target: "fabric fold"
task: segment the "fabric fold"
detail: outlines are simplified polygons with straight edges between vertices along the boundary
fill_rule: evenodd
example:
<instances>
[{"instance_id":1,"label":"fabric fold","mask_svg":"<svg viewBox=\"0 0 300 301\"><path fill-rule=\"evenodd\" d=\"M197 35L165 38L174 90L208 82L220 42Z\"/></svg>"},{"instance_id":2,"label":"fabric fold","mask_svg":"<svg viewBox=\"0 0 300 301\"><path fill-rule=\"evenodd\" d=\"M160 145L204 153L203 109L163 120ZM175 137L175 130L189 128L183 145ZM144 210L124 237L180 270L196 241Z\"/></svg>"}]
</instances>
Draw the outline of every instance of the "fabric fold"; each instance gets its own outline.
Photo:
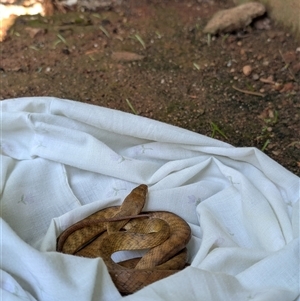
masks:
<instances>
[{"instance_id":1,"label":"fabric fold","mask_svg":"<svg viewBox=\"0 0 300 301\"><path fill-rule=\"evenodd\" d=\"M123 300L115 287L102 260L76 257L55 252L57 236L70 225L100 209L121 204L126 195L139 184L147 184L149 189L144 211L171 211L186 220L192 231L192 237L188 247L188 259L190 266L179 273L148 286L134 294L123 298L127 300L239 300L290 301L299 300L299 211L300 179L257 149L252 147L236 148L224 142L157 121L127 113L77 102L49 97L30 97L1 101L1 140L0 144L1 180L1 294L8 300L37 300L41 301L64 300ZM126 251L119 256L126 258Z\"/></svg>"}]
</instances>

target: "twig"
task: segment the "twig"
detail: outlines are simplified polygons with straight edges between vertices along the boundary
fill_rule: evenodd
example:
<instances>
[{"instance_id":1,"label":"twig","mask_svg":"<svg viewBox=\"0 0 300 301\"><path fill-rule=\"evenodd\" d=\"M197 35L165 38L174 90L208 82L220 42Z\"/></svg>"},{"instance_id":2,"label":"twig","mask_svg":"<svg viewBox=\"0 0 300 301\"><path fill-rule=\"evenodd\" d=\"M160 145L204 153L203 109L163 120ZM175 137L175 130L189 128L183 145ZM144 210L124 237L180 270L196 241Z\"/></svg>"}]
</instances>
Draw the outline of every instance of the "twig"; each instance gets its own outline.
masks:
<instances>
[{"instance_id":1,"label":"twig","mask_svg":"<svg viewBox=\"0 0 300 301\"><path fill-rule=\"evenodd\" d=\"M264 83L269 84L275 85L277 83L272 80L267 78L266 79L264 78L260 78L260 81Z\"/></svg>"},{"instance_id":2,"label":"twig","mask_svg":"<svg viewBox=\"0 0 300 301\"><path fill-rule=\"evenodd\" d=\"M295 141L287 145L287 147L295 147L298 143L300 146L300 141Z\"/></svg>"},{"instance_id":3,"label":"twig","mask_svg":"<svg viewBox=\"0 0 300 301\"><path fill-rule=\"evenodd\" d=\"M260 93L256 92L254 92L247 90L240 89L233 85L232 88L242 93L256 96L265 97L265 94Z\"/></svg>"}]
</instances>

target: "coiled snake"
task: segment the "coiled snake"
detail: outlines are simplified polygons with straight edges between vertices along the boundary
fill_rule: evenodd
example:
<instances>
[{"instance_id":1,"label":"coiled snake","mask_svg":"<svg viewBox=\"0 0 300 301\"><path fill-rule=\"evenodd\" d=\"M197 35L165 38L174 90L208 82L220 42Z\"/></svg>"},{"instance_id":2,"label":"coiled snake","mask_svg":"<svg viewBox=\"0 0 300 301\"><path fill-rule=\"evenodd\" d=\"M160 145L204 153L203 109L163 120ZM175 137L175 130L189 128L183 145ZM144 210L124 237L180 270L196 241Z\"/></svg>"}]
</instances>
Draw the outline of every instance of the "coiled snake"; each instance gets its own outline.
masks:
<instances>
[{"instance_id":1,"label":"coiled snake","mask_svg":"<svg viewBox=\"0 0 300 301\"><path fill-rule=\"evenodd\" d=\"M147 285L171 275L183 269L186 264L187 252L186 245L190 239L191 235L191 230L187 223L182 219L173 213L162 211L144 212L140 214L144 205L148 189L146 185L142 184L131 191L131 193L126 197L121 206L110 207L99 211L76 223L65 230L57 239L57 251L68 254L93 258L98 257L102 257L107 267L112 279L119 291L123 294L128 294L133 293ZM148 250L143 257L131 259L122 262L116 263L112 260L111 255L115 252L122 250L142 250L147 248Z\"/></svg>"}]
</instances>

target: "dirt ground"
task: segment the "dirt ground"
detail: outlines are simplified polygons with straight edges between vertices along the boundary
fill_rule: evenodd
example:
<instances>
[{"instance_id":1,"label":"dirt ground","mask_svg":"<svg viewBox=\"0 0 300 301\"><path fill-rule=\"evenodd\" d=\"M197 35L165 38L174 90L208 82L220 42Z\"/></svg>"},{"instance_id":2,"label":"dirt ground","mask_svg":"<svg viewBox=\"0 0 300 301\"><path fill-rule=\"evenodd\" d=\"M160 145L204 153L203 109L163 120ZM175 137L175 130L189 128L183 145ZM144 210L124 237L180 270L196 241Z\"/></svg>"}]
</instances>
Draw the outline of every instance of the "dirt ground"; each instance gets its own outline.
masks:
<instances>
[{"instance_id":1,"label":"dirt ground","mask_svg":"<svg viewBox=\"0 0 300 301\"><path fill-rule=\"evenodd\" d=\"M211 37L202 32L205 25L217 10L234 6L232 2L223 0L173 1L128 0L118 6L91 12L84 11L56 12L52 17L24 16L18 18L7 39L1 44L0 77L0 99L28 96L54 96L130 112L178 126L225 141L237 147L255 146L295 174L300 175L300 41L273 21L256 23L239 32Z\"/></svg>"}]
</instances>

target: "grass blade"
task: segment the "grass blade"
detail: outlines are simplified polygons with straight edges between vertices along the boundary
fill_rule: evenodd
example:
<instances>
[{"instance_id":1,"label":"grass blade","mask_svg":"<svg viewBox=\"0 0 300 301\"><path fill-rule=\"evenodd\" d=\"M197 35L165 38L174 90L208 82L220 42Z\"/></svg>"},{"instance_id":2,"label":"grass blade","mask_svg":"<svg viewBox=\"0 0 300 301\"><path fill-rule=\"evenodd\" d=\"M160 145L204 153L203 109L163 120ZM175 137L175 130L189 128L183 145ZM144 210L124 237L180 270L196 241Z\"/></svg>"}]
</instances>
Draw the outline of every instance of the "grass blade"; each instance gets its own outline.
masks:
<instances>
[{"instance_id":1,"label":"grass blade","mask_svg":"<svg viewBox=\"0 0 300 301\"><path fill-rule=\"evenodd\" d=\"M57 34L57 36L63 43L67 45L67 43L63 36L59 34Z\"/></svg>"},{"instance_id":2,"label":"grass blade","mask_svg":"<svg viewBox=\"0 0 300 301\"><path fill-rule=\"evenodd\" d=\"M207 45L210 46L211 44L211 35L209 32L207 35Z\"/></svg>"},{"instance_id":3,"label":"grass blade","mask_svg":"<svg viewBox=\"0 0 300 301\"><path fill-rule=\"evenodd\" d=\"M214 122L211 122L212 132L211 137L214 138L216 132L217 132L226 139L228 139L224 132L221 130L220 129Z\"/></svg>"},{"instance_id":4,"label":"grass blade","mask_svg":"<svg viewBox=\"0 0 300 301\"><path fill-rule=\"evenodd\" d=\"M108 37L106 38L110 38L110 36L106 29L101 25L100 27L99 27L102 32Z\"/></svg>"},{"instance_id":5,"label":"grass blade","mask_svg":"<svg viewBox=\"0 0 300 301\"><path fill-rule=\"evenodd\" d=\"M262 148L261 151L264 152L270 142L270 139L267 139Z\"/></svg>"},{"instance_id":6,"label":"grass blade","mask_svg":"<svg viewBox=\"0 0 300 301\"><path fill-rule=\"evenodd\" d=\"M200 66L196 63L194 62L193 64L196 69L199 70L200 70Z\"/></svg>"},{"instance_id":7,"label":"grass blade","mask_svg":"<svg viewBox=\"0 0 300 301\"><path fill-rule=\"evenodd\" d=\"M138 114L128 99L126 99L126 101L128 105L133 112L134 114L138 115Z\"/></svg>"},{"instance_id":8,"label":"grass blade","mask_svg":"<svg viewBox=\"0 0 300 301\"><path fill-rule=\"evenodd\" d=\"M145 50L146 48L146 47L145 43L141 37L137 34L135 34L135 37L140 43L143 47Z\"/></svg>"}]
</instances>

